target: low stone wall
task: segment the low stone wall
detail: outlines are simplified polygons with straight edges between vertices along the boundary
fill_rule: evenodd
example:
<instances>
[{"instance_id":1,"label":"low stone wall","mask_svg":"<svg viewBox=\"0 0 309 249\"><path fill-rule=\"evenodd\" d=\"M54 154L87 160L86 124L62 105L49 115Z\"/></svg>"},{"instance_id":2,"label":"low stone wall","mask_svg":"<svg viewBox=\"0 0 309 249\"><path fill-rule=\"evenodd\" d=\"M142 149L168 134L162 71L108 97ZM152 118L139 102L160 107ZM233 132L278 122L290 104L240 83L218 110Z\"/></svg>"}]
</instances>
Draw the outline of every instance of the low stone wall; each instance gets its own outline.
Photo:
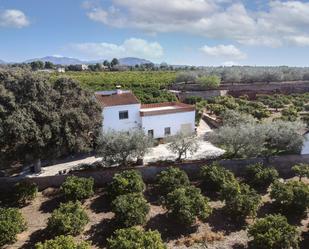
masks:
<instances>
[{"instance_id":1,"label":"low stone wall","mask_svg":"<svg viewBox=\"0 0 309 249\"><path fill-rule=\"evenodd\" d=\"M222 84L216 89L207 89L207 88L195 83L185 84L176 84L172 85L171 90L181 91L178 94L180 99L184 99L189 96L199 96L208 99L212 97L224 95L228 94L237 97L243 95L247 95L253 99L258 94L273 94L278 93L282 94L301 93L309 91L309 81L294 81L292 82L272 82L268 83L264 82L260 82L244 84L238 84L226 83Z\"/></svg>"},{"instance_id":2,"label":"low stone wall","mask_svg":"<svg viewBox=\"0 0 309 249\"><path fill-rule=\"evenodd\" d=\"M220 165L233 172L238 176L242 176L246 167L251 164L262 163L268 166L274 166L282 177L291 177L291 167L299 163L309 163L309 155L287 155L285 156L280 156L270 157L268 161L264 158L243 159L227 160L222 160L218 161ZM75 172L74 175L82 177L93 177L95 181L95 185L99 187L105 186L106 184L110 182L114 174L126 169L117 168L113 169L109 169L91 170L79 172ZM59 187L68 175L55 175L57 176L37 177L28 178L29 181L37 183L41 191L49 187ZM184 163L177 163L173 164L186 172L190 178L194 180L198 178L201 166L212 163L215 160L209 160L205 161L200 161ZM142 166L134 168L142 173L143 178L146 183L151 183L155 182L157 174L163 170L164 170L171 166L166 165L164 166ZM12 188L12 185L24 178L16 178L2 177L0 180L0 191L6 191Z\"/></svg>"}]
</instances>

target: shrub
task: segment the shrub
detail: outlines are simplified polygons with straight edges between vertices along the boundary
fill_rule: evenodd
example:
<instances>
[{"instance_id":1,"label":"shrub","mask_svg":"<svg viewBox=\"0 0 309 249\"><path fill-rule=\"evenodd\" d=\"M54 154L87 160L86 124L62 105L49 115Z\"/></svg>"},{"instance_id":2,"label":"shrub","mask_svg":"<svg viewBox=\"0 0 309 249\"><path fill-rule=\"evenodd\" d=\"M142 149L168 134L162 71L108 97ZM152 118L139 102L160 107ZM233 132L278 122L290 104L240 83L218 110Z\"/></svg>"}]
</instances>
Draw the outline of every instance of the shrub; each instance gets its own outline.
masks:
<instances>
[{"instance_id":1,"label":"shrub","mask_svg":"<svg viewBox=\"0 0 309 249\"><path fill-rule=\"evenodd\" d=\"M58 209L54 210L51 216L48 220L47 226L49 230L55 234L60 235L77 235L81 233L88 222L89 221L88 217L86 213L79 202L73 203L72 201L67 203L62 203Z\"/></svg>"},{"instance_id":2,"label":"shrub","mask_svg":"<svg viewBox=\"0 0 309 249\"><path fill-rule=\"evenodd\" d=\"M208 203L208 199L204 197L201 193L200 189L192 186L187 187L179 188L172 192L167 195L164 201L164 205L168 210L171 217L175 218L176 221L183 225L188 226L192 225L196 220L196 218L205 219L209 216L212 210Z\"/></svg>"},{"instance_id":3,"label":"shrub","mask_svg":"<svg viewBox=\"0 0 309 249\"><path fill-rule=\"evenodd\" d=\"M80 200L80 201L85 199L93 195L93 188L94 182L93 178L82 178L74 176L68 176L65 181L60 188L64 195L67 200L74 200L72 201Z\"/></svg>"},{"instance_id":4,"label":"shrub","mask_svg":"<svg viewBox=\"0 0 309 249\"><path fill-rule=\"evenodd\" d=\"M31 183L27 181L23 181L17 183L14 188L14 193L16 202L21 205L24 205L34 200L37 195L38 191L38 188L36 184L35 183Z\"/></svg>"},{"instance_id":5,"label":"shrub","mask_svg":"<svg viewBox=\"0 0 309 249\"><path fill-rule=\"evenodd\" d=\"M178 168L172 167L169 168L159 173L157 177L158 179L158 186L161 194L165 195L173 191L178 188L183 187L189 186L190 182L188 177L186 173Z\"/></svg>"},{"instance_id":6,"label":"shrub","mask_svg":"<svg viewBox=\"0 0 309 249\"><path fill-rule=\"evenodd\" d=\"M292 167L292 170L297 177L298 175L300 182L302 178L305 177L309 178L309 165L307 164L301 164L303 163L296 165Z\"/></svg>"},{"instance_id":7,"label":"shrub","mask_svg":"<svg viewBox=\"0 0 309 249\"><path fill-rule=\"evenodd\" d=\"M226 185L225 192L225 204L224 209L229 216L234 219L239 220L243 220L247 217L255 217L259 206L261 201L261 197L255 190L251 189L248 185L244 184L236 185L231 183L228 188Z\"/></svg>"},{"instance_id":8,"label":"shrub","mask_svg":"<svg viewBox=\"0 0 309 249\"><path fill-rule=\"evenodd\" d=\"M72 236L65 236L61 235L51 240L47 240L43 243L40 242L35 245L35 249L90 249L90 244L86 242L82 242L77 244Z\"/></svg>"},{"instance_id":9,"label":"shrub","mask_svg":"<svg viewBox=\"0 0 309 249\"><path fill-rule=\"evenodd\" d=\"M121 195L116 198L112 203L112 210L115 214L115 218L118 223L122 226L127 227L138 225L143 225L146 221L146 217L149 211L149 206L144 198L141 194L134 193L130 193L132 194Z\"/></svg>"},{"instance_id":10,"label":"shrub","mask_svg":"<svg viewBox=\"0 0 309 249\"><path fill-rule=\"evenodd\" d=\"M259 163L248 166L246 169L246 175L245 177L247 182L252 186L259 189L264 189L266 188L277 179L278 179L279 175L276 169L270 167L266 167Z\"/></svg>"},{"instance_id":11,"label":"shrub","mask_svg":"<svg viewBox=\"0 0 309 249\"><path fill-rule=\"evenodd\" d=\"M0 208L0 247L4 246L5 244L12 243L16 241L16 235L26 230L27 225L19 210L15 208Z\"/></svg>"},{"instance_id":12,"label":"shrub","mask_svg":"<svg viewBox=\"0 0 309 249\"><path fill-rule=\"evenodd\" d=\"M278 215L269 215L264 218L259 219L250 227L248 231L249 235L253 237L253 239L250 243L250 248L261 249L287 249L291 248L295 249L299 248L298 243L299 245L300 237L299 233L296 227L288 224L287 220L284 216Z\"/></svg>"},{"instance_id":13,"label":"shrub","mask_svg":"<svg viewBox=\"0 0 309 249\"><path fill-rule=\"evenodd\" d=\"M202 181L206 188L213 191L220 191L225 183L230 182L237 182L236 178L235 178L233 173L217 164L218 163L213 163L212 165L208 166L203 166L201 169L200 176L201 174Z\"/></svg>"},{"instance_id":14,"label":"shrub","mask_svg":"<svg viewBox=\"0 0 309 249\"><path fill-rule=\"evenodd\" d=\"M165 249L167 248L162 241L160 233L157 231L144 231L135 227L131 227L133 228L120 229L116 230L113 236L106 241L108 241L107 245L107 249Z\"/></svg>"},{"instance_id":15,"label":"shrub","mask_svg":"<svg viewBox=\"0 0 309 249\"><path fill-rule=\"evenodd\" d=\"M221 80L217 75L211 75L207 76L202 76L196 79L196 82L202 86L209 88L216 88L220 86Z\"/></svg>"},{"instance_id":16,"label":"shrub","mask_svg":"<svg viewBox=\"0 0 309 249\"><path fill-rule=\"evenodd\" d=\"M274 204L282 211L286 212L291 211L295 212L304 213L309 206L309 186L302 182L298 181L291 181L284 183L277 181L272 186L270 194L271 198L274 200Z\"/></svg>"},{"instance_id":17,"label":"shrub","mask_svg":"<svg viewBox=\"0 0 309 249\"><path fill-rule=\"evenodd\" d=\"M132 193L140 193L144 191L145 187L145 185L142 178L140 173L138 171L132 170L127 170L120 173L116 173L113 178L113 179L108 188L108 193L111 198L114 198L120 195L122 195Z\"/></svg>"}]
</instances>

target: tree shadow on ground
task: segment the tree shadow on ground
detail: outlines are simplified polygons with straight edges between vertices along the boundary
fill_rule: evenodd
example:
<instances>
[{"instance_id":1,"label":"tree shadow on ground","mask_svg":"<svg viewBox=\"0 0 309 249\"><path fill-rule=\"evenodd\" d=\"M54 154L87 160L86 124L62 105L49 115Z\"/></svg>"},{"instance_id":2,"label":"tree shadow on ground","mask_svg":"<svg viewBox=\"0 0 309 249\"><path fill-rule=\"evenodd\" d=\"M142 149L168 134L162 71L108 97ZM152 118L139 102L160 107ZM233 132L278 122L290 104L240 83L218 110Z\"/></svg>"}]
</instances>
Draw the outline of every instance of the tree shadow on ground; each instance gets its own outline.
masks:
<instances>
[{"instance_id":1,"label":"tree shadow on ground","mask_svg":"<svg viewBox=\"0 0 309 249\"><path fill-rule=\"evenodd\" d=\"M220 209L213 209L213 211L211 215L207 218L207 221L210 227L212 227L212 231L217 232L224 232L224 234L228 235L233 232L239 231L240 230L245 226L245 222L232 220L231 218L227 217L227 215L223 208L218 208Z\"/></svg>"},{"instance_id":2,"label":"tree shadow on ground","mask_svg":"<svg viewBox=\"0 0 309 249\"><path fill-rule=\"evenodd\" d=\"M267 215L272 214L276 211L272 203L268 202L266 202L258 209L257 214L256 218L257 217L258 218L262 218L266 216Z\"/></svg>"},{"instance_id":3,"label":"tree shadow on ground","mask_svg":"<svg viewBox=\"0 0 309 249\"><path fill-rule=\"evenodd\" d=\"M145 229L158 230L160 233L162 237L163 241L168 242L168 241L178 239L183 236L188 236L188 235L197 231L197 225L192 226L187 228L178 224L175 220L172 220L166 213L164 214L159 214L153 217L148 221L146 226Z\"/></svg>"},{"instance_id":4,"label":"tree shadow on ground","mask_svg":"<svg viewBox=\"0 0 309 249\"><path fill-rule=\"evenodd\" d=\"M303 240L301 241L299 246L300 248L301 249L308 249L309 247L309 234L308 232L304 232L302 235Z\"/></svg>"},{"instance_id":5,"label":"tree shadow on ground","mask_svg":"<svg viewBox=\"0 0 309 249\"><path fill-rule=\"evenodd\" d=\"M158 188L155 188L157 187L153 185L149 185L145 191L144 194L145 198L147 201L148 202L153 205L159 205L160 203L160 198L161 194L159 192Z\"/></svg>"},{"instance_id":6,"label":"tree shadow on ground","mask_svg":"<svg viewBox=\"0 0 309 249\"><path fill-rule=\"evenodd\" d=\"M245 245L236 243L236 245L235 243L232 247L232 249L244 249L247 247Z\"/></svg>"},{"instance_id":7,"label":"tree shadow on ground","mask_svg":"<svg viewBox=\"0 0 309 249\"><path fill-rule=\"evenodd\" d=\"M34 232L29 236L29 240L22 246L21 245L20 249L31 249L35 248L35 244L39 242L43 242L42 243L46 240L52 239L54 237L53 234L48 232L47 228L43 228L45 229L41 229Z\"/></svg>"},{"instance_id":8,"label":"tree shadow on ground","mask_svg":"<svg viewBox=\"0 0 309 249\"><path fill-rule=\"evenodd\" d=\"M41 205L39 210L43 212L44 213L51 213L52 211L60 206L60 203L64 202L65 200L63 195L57 195L41 203Z\"/></svg>"},{"instance_id":9,"label":"tree shadow on ground","mask_svg":"<svg viewBox=\"0 0 309 249\"><path fill-rule=\"evenodd\" d=\"M117 228L116 226L115 219L103 219L100 223L96 224L95 224L91 227L89 231L87 231L85 235L89 236L89 238L88 240L92 243L91 244L96 246L100 248L106 248L107 238L109 238Z\"/></svg>"},{"instance_id":10,"label":"tree shadow on ground","mask_svg":"<svg viewBox=\"0 0 309 249\"><path fill-rule=\"evenodd\" d=\"M107 192L102 192L94 199L93 199L89 207L94 213L109 212L110 210L110 205L111 201L108 197L106 193Z\"/></svg>"}]
</instances>

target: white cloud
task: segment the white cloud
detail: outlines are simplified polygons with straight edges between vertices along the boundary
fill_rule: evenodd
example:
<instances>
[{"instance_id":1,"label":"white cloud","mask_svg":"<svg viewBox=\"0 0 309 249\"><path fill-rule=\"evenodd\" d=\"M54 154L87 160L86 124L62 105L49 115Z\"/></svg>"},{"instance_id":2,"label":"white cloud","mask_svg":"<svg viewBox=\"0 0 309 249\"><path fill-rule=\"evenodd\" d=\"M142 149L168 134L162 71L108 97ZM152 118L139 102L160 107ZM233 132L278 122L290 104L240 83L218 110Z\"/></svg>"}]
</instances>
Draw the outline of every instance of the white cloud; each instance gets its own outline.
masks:
<instances>
[{"instance_id":1,"label":"white cloud","mask_svg":"<svg viewBox=\"0 0 309 249\"><path fill-rule=\"evenodd\" d=\"M246 54L241 51L233 45L219 45L211 47L206 45L201 48L201 49L205 54L216 57L229 58L237 60L245 59L247 57Z\"/></svg>"},{"instance_id":2,"label":"white cloud","mask_svg":"<svg viewBox=\"0 0 309 249\"><path fill-rule=\"evenodd\" d=\"M27 17L22 11L15 9L6 9L8 10L0 11L0 27L10 27L21 28L29 25L30 23Z\"/></svg>"},{"instance_id":3,"label":"white cloud","mask_svg":"<svg viewBox=\"0 0 309 249\"><path fill-rule=\"evenodd\" d=\"M108 25L118 27L127 27L139 29L149 33L170 32L183 32L204 36L211 38L218 39L232 40L239 43L249 45L259 45L275 47L281 46L285 44L290 44L303 46L308 45L307 38L309 35L309 3L300 1L282 1L276 0L267 2L266 8L259 10L247 9L241 1L221 0L142 0L112 0L112 4L105 9L97 4L95 6L87 5L87 13L88 17L95 21Z\"/></svg>"},{"instance_id":4,"label":"white cloud","mask_svg":"<svg viewBox=\"0 0 309 249\"><path fill-rule=\"evenodd\" d=\"M77 50L90 58L95 59L110 58L117 57L115 58L126 57L139 57L149 59L161 59L164 53L162 46L156 42L149 42L145 40L136 38L131 38L126 40L121 44L119 45L111 43L83 43L73 44L73 49Z\"/></svg>"}]
</instances>

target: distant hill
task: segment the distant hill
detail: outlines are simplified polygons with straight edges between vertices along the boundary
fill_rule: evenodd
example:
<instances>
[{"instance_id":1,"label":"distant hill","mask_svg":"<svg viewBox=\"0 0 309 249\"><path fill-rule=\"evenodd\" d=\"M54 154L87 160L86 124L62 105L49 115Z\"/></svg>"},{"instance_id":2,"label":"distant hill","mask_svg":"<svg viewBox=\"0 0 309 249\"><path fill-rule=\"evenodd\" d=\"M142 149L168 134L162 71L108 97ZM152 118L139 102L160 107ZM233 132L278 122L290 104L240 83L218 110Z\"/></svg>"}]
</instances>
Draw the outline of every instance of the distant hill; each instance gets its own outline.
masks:
<instances>
[{"instance_id":1,"label":"distant hill","mask_svg":"<svg viewBox=\"0 0 309 249\"><path fill-rule=\"evenodd\" d=\"M78 59L67 57L50 56L46 56L46 57L30 59L23 62L28 63L35 61L42 61L46 62L47 61L51 62L55 64L65 65L76 64L84 64L86 63Z\"/></svg>"},{"instance_id":2,"label":"distant hill","mask_svg":"<svg viewBox=\"0 0 309 249\"><path fill-rule=\"evenodd\" d=\"M88 64L103 63L104 59L100 60L84 61L74 58L67 57L49 56L44 56L46 57L39 58L35 58L24 61L25 63L29 63L35 61L45 61L43 62L49 61L55 64L65 65L76 64ZM152 63L151 61L139 58L131 57L127 57L123 58L120 58L119 61L121 65L133 66L137 64L139 65L148 63Z\"/></svg>"},{"instance_id":3,"label":"distant hill","mask_svg":"<svg viewBox=\"0 0 309 249\"><path fill-rule=\"evenodd\" d=\"M0 60L0 64L6 64L6 62L2 60Z\"/></svg>"},{"instance_id":4,"label":"distant hill","mask_svg":"<svg viewBox=\"0 0 309 249\"><path fill-rule=\"evenodd\" d=\"M152 63L151 61L139 58L131 57L124 57L126 58L121 58L120 57L119 62L121 65L134 66L138 64L139 65L143 64Z\"/></svg>"}]
</instances>

